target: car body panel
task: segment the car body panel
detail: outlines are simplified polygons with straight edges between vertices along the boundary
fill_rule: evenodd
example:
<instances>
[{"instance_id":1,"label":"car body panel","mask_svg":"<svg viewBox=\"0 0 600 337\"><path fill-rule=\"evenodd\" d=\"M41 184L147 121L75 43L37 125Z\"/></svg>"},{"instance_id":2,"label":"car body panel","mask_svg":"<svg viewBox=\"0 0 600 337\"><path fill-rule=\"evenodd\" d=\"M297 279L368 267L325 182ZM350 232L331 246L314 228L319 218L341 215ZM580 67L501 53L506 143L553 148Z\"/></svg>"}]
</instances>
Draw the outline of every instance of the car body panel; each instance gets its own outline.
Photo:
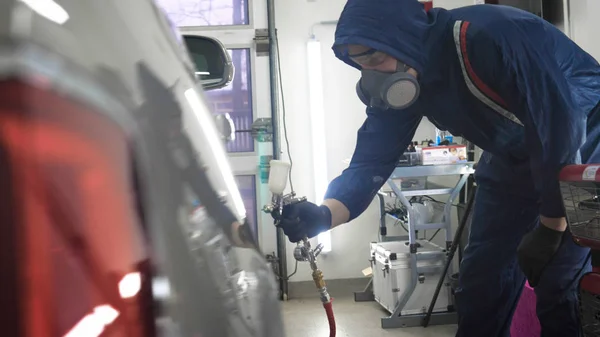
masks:
<instances>
[{"instance_id":1,"label":"car body panel","mask_svg":"<svg viewBox=\"0 0 600 337\"><path fill-rule=\"evenodd\" d=\"M245 210L212 115L205 102L205 97L194 75L194 69L179 34L159 8L151 0L59 0L53 2L68 13L68 19L60 24L39 13L37 9L20 0L0 0L0 79L18 78L33 85L46 88L91 107L118 123L130 141L131 158L135 171L131 189L140 205L140 217L145 233L139 259L151 261L156 311L157 334L161 336L284 336L283 328L274 275L256 246L236 243L234 224L244 224Z\"/></svg>"}]
</instances>

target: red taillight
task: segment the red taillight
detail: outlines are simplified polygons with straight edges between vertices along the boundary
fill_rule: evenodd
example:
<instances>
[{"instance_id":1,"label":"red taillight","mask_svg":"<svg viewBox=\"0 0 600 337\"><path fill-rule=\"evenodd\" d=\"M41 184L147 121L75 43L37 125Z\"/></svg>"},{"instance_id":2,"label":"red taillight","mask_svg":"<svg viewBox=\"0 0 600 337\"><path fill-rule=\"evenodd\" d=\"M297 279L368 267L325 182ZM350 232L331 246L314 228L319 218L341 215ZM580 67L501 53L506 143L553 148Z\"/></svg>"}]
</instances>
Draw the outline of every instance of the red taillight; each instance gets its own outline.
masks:
<instances>
[{"instance_id":1,"label":"red taillight","mask_svg":"<svg viewBox=\"0 0 600 337\"><path fill-rule=\"evenodd\" d=\"M149 296L147 274L140 266L147 266L147 258L136 208L127 138L121 128L103 114L53 92L44 90L16 81L0 82L0 185L0 248L0 314L12 319L2 326L2 335L46 337L64 336L99 322L103 324L98 336L147 336L151 334L143 313ZM127 296L121 296L124 286Z\"/></svg>"}]
</instances>

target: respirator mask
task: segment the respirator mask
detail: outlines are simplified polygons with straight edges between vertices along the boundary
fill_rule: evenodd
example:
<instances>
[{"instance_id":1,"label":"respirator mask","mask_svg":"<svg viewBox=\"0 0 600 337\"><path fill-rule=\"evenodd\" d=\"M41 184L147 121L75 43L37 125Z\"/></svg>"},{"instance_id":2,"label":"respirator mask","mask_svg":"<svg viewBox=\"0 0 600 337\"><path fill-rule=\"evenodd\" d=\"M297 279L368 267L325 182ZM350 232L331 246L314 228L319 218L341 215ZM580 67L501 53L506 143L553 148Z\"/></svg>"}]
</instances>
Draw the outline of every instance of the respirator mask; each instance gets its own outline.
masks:
<instances>
[{"instance_id":1,"label":"respirator mask","mask_svg":"<svg viewBox=\"0 0 600 337\"><path fill-rule=\"evenodd\" d=\"M386 109L405 109L414 103L419 96L420 88L416 77L407 72L408 66L398 61L397 70L391 73L365 69L361 69L361 78L356 85L357 95L366 106Z\"/></svg>"}]
</instances>

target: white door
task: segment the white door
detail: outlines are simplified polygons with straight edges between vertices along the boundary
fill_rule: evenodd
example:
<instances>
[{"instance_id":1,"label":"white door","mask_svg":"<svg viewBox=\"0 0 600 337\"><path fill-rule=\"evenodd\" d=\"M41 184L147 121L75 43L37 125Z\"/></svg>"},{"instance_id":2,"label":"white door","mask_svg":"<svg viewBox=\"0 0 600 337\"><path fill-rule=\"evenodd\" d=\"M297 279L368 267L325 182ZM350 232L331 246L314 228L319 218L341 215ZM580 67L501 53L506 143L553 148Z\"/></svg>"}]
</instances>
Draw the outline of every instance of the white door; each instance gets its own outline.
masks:
<instances>
[{"instance_id":1,"label":"white door","mask_svg":"<svg viewBox=\"0 0 600 337\"><path fill-rule=\"evenodd\" d=\"M272 155L272 143L258 143L251 135L251 124L258 118L270 118L270 89L269 56L256 56L254 37L256 29L267 29L267 9L265 0L155 0L162 6L172 21L179 27L182 34L209 36L219 39L229 51L235 68L235 73L232 83L224 88L206 92L207 98L215 113L229 113L234 122L236 130L235 140L228 143L227 148L232 168L236 177L237 183L246 207L248 221L253 225L254 232L264 253L276 251L276 232L269 215L260 212L261 207L271 199L266 184L261 182L258 167L261 156Z\"/></svg>"}]
</instances>

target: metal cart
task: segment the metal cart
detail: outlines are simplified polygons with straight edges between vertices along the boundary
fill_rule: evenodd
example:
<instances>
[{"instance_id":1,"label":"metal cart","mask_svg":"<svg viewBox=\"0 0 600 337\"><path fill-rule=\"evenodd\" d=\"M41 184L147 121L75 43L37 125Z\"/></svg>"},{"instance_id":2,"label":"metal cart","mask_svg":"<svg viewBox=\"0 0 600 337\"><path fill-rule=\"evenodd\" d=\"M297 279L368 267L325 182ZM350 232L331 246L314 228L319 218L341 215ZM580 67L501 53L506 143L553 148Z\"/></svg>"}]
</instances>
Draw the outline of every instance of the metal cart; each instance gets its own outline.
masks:
<instances>
[{"instance_id":1,"label":"metal cart","mask_svg":"<svg viewBox=\"0 0 600 337\"><path fill-rule=\"evenodd\" d=\"M470 175L474 173L473 162L466 163L442 165L397 167L387 182L396 196L408 211L407 237L394 237L388 236L385 224L385 212L383 198L383 194L378 194L380 202L382 215L380 227L381 241L397 241L408 240L410 245L411 282L403 293L393 313L388 317L382 317L381 322L382 328L393 328L421 326L425 314L401 315L402 310L414 291L421 271L417 267L417 261L426 257L419 254L416 243L418 230L444 229L445 233L445 239L447 247L451 245L453 238L451 216L452 206ZM411 221L413 210L408 198L415 196L449 195L445 203L442 222L436 223L417 224ZM435 176L459 176L458 181L454 187L440 186L427 181L423 189L402 190L393 180L421 177L433 177ZM429 324L434 325L452 324L457 322L456 314L450 307L448 312L434 313L431 317ZM356 302L374 301L372 279L363 291L354 293ZM452 270L446 275L453 275Z\"/></svg>"},{"instance_id":2,"label":"metal cart","mask_svg":"<svg viewBox=\"0 0 600 337\"><path fill-rule=\"evenodd\" d=\"M561 171L559 179L561 186L561 190L569 227L575 242L582 246L591 248L592 272L586 274L580 279L579 288L581 324L584 336L589 337L595 337L600 336L600 164L594 165L571 165L566 167Z\"/></svg>"}]
</instances>

